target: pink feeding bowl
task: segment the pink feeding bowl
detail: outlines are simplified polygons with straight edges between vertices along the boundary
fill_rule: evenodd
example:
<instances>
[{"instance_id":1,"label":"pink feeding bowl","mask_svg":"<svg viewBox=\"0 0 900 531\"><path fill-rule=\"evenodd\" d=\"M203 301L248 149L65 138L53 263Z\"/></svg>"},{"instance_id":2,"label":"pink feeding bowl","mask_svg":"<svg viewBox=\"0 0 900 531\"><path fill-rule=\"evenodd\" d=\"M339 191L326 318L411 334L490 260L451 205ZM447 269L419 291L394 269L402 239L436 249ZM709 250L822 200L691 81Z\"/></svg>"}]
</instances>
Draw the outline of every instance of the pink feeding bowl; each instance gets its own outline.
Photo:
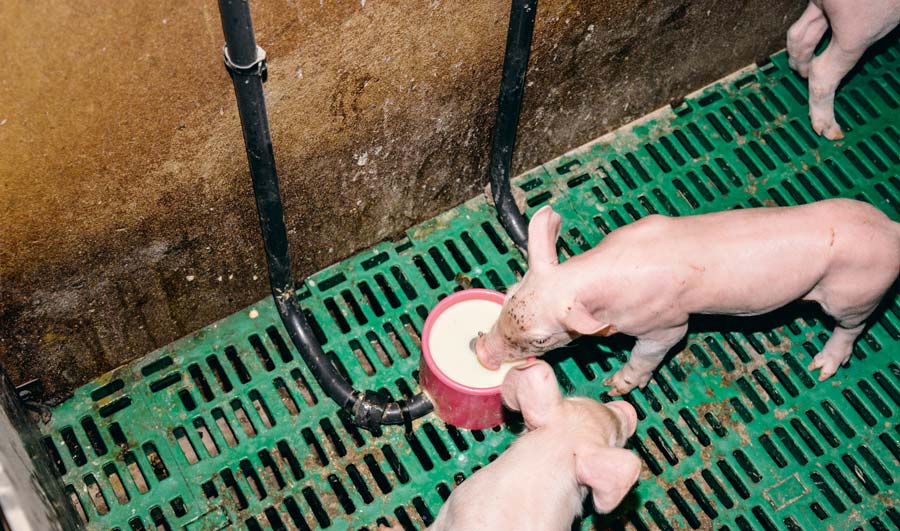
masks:
<instances>
[{"instance_id":1,"label":"pink feeding bowl","mask_svg":"<svg viewBox=\"0 0 900 531\"><path fill-rule=\"evenodd\" d=\"M439 418L452 425L466 429L488 429L503 423L503 407L501 393L503 371L490 371L479 364L474 353L468 349L469 342L481 332L487 332L494 323L504 300L504 295L497 291L485 289L469 289L449 295L436 305L426 319L422 335L422 356L420 362L420 384L434 404L434 409ZM489 381L494 383L489 386L482 386ZM457 361L462 362L463 367L457 366ZM468 378L468 383L459 382ZM480 380L473 386L473 380Z\"/></svg>"}]
</instances>

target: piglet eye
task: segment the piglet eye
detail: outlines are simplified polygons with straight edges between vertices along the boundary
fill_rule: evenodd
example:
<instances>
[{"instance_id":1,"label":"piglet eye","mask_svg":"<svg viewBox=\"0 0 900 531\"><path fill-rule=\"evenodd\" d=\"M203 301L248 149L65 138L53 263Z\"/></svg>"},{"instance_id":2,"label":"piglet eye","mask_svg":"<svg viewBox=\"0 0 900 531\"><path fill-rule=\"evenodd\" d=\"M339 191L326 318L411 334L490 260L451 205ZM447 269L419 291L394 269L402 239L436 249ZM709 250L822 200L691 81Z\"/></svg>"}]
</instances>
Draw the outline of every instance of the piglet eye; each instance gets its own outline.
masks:
<instances>
[{"instance_id":1,"label":"piglet eye","mask_svg":"<svg viewBox=\"0 0 900 531\"><path fill-rule=\"evenodd\" d=\"M552 338L553 337L541 337L543 338L538 338L534 340L533 341L534 344L541 346L549 344Z\"/></svg>"}]
</instances>

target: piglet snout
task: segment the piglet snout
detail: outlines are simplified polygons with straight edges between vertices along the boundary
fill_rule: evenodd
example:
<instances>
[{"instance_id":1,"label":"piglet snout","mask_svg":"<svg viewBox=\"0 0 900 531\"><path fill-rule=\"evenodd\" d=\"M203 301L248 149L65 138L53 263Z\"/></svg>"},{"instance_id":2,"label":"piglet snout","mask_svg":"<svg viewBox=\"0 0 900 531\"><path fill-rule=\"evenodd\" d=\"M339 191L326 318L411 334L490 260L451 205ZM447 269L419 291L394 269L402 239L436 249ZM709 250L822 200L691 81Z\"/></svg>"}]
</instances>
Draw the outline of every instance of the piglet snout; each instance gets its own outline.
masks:
<instances>
[{"instance_id":1,"label":"piglet snout","mask_svg":"<svg viewBox=\"0 0 900 531\"><path fill-rule=\"evenodd\" d=\"M476 357L483 367L492 370L499 370L501 362L495 358L497 356L493 356L487 345L488 334L478 336L475 341L474 346Z\"/></svg>"},{"instance_id":2,"label":"piglet snout","mask_svg":"<svg viewBox=\"0 0 900 531\"><path fill-rule=\"evenodd\" d=\"M626 437L633 435L636 429L638 418L635 409L627 402L620 400L618 401L608 402L606 405L612 408L617 409L621 412L624 422Z\"/></svg>"}]
</instances>

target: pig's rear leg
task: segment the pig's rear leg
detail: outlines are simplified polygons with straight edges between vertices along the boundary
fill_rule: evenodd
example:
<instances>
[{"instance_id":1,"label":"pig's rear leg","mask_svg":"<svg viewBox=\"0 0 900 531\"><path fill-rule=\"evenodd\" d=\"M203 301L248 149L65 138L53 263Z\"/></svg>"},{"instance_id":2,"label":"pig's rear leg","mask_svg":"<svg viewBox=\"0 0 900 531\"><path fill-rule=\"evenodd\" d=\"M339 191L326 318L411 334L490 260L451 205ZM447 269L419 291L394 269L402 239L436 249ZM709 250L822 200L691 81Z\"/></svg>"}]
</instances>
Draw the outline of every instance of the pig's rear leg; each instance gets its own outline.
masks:
<instances>
[{"instance_id":1,"label":"pig's rear leg","mask_svg":"<svg viewBox=\"0 0 900 531\"><path fill-rule=\"evenodd\" d=\"M839 319L837 324L831 336L827 341L822 350L817 354L809 365L808 370L820 369L818 381L824 381L834 375L840 366L849 361L855 341L862 332L865 326L865 319L871 314L871 310L861 317L857 316L849 319Z\"/></svg>"},{"instance_id":2,"label":"pig's rear leg","mask_svg":"<svg viewBox=\"0 0 900 531\"><path fill-rule=\"evenodd\" d=\"M834 105L835 93L842 79L851 70L861 57L870 43L857 35L848 37L835 30L834 36L828 46L822 54L811 60L809 74L809 113L814 131L830 140L835 140L843 138L843 133L835 118L834 111Z\"/></svg>"},{"instance_id":3,"label":"pig's rear leg","mask_svg":"<svg viewBox=\"0 0 900 531\"><path fill-rule=\"evenodd\" d=\"M813 58L815 49L828 27L828 22L823 11L817 6L810 2L802 15L790 28L787 33L787 49L789 56L789 65L803 77L808 77L809 73L810 63Z\"/></svg>"},{"instance_id":4,"label":"pig's rear leg","mask_svg":"<svg viewBox=\"0 0 900 531\"><path fill-rule=\"evenodd\" d=\"M656 331L638 337L628 362L612 376L604 381L604 384L613 388L608 392L612 396L618 396L628 393L636 386L643 388L649 381L653 372L662 361L669 350L683 338L687 331L687 322L685 324L671 328Z\"/></svg>"}]
</instances>

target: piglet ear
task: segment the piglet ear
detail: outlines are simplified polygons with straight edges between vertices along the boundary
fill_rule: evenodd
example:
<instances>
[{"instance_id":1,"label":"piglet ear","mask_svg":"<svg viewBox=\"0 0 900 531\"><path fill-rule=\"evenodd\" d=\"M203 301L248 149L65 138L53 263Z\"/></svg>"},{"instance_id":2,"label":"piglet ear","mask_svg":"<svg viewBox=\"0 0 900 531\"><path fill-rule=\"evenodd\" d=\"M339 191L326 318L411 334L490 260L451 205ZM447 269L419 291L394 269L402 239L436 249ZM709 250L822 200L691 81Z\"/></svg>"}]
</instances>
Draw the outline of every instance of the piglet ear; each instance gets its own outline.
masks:
<instances>
[{"instance_id":1,"label":"piglet ear","mask_svg":"<svg viewBox=\"0 0 900 531\"><path fill-rule=\"evenodd\" d=\"M591 488L594 506L596 511L601 514L609 513L619 505L638 478L641 468L641 461L633 452L618 448L612 448L591 444L584 450L576 453L576 475L578 482Z\"/></svg>"},{"instance_id":2,"label":"piglet ear","mask_svg":"<svg viewBox=\"0 0 900 531\"><path fill-rule=\"evenodd\" d=\"M503 401L509 409L522 412L526 427L531 431L547 424L558 412L562 404L562 398L555 375L551 367L545 362L537 360L525 365L513 368L508 372L504 380L501 392Z\"/></svg>"},{"instance_id":3,"label":"piglet ear","mask_svg":"<svg viewBox=\"0 0 900 531\"><path fill-rule=\"evenodd\" d=\"M567 329L572 330L581 335L610 335L616 332L615 327L607 323L597 320L582 302L576 300L564 318L563 322Z\"/></svg>"},{"instance_id":4,"label":"piglet ear","mask_svg":"<svg viewBox=\"0 0 900 531\"><path fill-rule=\"evenodd\" d=\"M558 264L558 256L556 250L556 242L558 238L562 221L560 216L548 205L538 210L531 218L528 229L528 261L529 269L539 269Z\"/></svg>"}]
</instances>

